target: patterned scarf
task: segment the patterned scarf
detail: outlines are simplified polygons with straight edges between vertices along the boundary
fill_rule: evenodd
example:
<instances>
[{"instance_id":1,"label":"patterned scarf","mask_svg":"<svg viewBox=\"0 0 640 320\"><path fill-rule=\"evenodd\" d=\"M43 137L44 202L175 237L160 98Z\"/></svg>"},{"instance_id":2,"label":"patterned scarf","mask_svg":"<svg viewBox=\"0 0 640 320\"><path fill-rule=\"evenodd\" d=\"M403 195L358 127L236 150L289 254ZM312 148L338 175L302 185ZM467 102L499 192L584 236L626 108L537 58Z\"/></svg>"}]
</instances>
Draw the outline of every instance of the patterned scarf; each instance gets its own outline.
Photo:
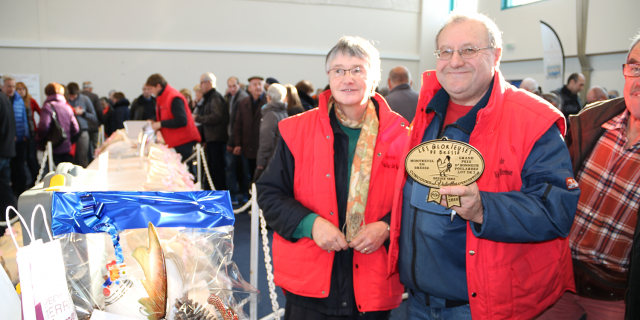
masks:
<instances>
[{"instance_id":1,"label":"patterned scarf","mask_svg":"<svg viewBox=\"0 0 640 320\"><path fill-rule=\"evenodd\" d=\"M375 145L378 133L379 123L373 103L369 100L365 113L360 121L355 121L348 119L344 113L338 108L333 108L335 103L332 97L330 101L329 110L334 109L337 118L343 126L353 129L360 128L360 135L356 147L351 172L347 203L345 231L346 241L350 242L358 236L365 223L364 220L369 188Z\"/></svg>"}]
</instances>

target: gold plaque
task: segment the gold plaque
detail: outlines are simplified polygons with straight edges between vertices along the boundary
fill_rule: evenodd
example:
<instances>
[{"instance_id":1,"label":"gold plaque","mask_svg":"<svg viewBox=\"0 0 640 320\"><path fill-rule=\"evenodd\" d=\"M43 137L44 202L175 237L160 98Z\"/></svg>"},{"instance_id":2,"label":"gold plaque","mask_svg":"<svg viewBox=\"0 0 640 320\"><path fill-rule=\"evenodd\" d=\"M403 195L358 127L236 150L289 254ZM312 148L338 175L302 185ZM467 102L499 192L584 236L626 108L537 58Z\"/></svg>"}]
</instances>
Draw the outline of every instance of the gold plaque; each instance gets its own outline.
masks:
<instances>
[{"instance_id":1,"label":"gold plaque","mask_svg":"<svg viewBox=\"0 0 640 320\"><path fill-rule=\"evenodd\" d=\"M417 182L430 188L427 197L426 201L440 203L441 195L438 191L440 187L458 185L467 185L471 184L480 178L484 170L485 166L484 160L480 152L472 146L464 142L453 140L448 140L446 137L440 140L432 140L421 143L412 149L408 154L405 160L405 167L408 174ZM460 196L446 195L447 208L454 206L460 206Z\"/></svg>"}]
</instances>

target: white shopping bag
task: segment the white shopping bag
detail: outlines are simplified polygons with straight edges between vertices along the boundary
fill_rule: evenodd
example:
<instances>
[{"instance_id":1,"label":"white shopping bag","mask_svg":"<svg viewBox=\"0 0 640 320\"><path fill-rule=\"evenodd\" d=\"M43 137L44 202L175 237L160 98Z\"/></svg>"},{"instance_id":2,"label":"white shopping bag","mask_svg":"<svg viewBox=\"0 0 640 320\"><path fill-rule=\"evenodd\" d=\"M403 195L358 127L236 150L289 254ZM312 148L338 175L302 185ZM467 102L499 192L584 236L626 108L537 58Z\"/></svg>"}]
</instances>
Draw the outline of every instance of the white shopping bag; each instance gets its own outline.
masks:
<instances>
[{"instance_id":1,"label":"white shopping bag","mask_svg":"<svg viewBox=\"0 0 640 320\"><path fill-rule=\"evenodd\" d=\"M8 320L21 320L21 316L20 301L19 297L12 283L7 274L2 266L0 266L0 305L2 305L2 318Z\"/></svg>"},{"instance_id":2,"label":"white shopping bag","mask_svg":"<svg viewBox=\"0 0 640 320\"><path fill-rule=\"evenodd\" d=\"M31 244L19 248L12 232L11 235L18 251L16 255L22 295L22 310L24 320L77 320L75 309L67 285L66 278L59 240L53 240L46 219L45 209L41 205L37 205L31 217L30 231L22 216L12 207L7 207L6 216L8 218L10 210L14 211L22 222L26 232L31 240ZM38 209L42 211L45 226L51 242L43 243L41 239L35 240L33 234L34 218Z\"/></svg>"}]
</instances>

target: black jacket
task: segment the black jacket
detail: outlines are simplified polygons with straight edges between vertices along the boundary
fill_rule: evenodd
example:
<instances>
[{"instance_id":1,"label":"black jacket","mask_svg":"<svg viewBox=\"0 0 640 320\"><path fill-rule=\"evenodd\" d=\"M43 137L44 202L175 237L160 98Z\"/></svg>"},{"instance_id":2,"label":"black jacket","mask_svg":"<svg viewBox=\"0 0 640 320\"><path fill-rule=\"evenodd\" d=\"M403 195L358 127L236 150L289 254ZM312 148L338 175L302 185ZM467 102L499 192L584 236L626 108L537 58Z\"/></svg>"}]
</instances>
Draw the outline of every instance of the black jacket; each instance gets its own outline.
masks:
<instances>
[{"instance_id":1,"label":"black jacket","mask_svg":"<svg viewBox=\"0 0 640 320\"><path fill-rule=\"evenodd\" d=\"M91 92L85 91L81 91L80 93L88 97L92 103L94 107L99 124L105 124L104 116L103 111L102 105L98 96L98 95L95 94Z\"/></svg>"},{"instance_id":2,"label":"black jacket","mask_svg":"<svg viewBox=\"0 0 640 320\"><path fill-rule=\"evenodd\" d=\"M578 115L574 115L569 118L570 130L567 135L566 140L572 160L574 171L577 174L591 153L598 141L605 131L601 126L609 120L623 112L626 108L624 98L618 98L616 99L593 103L586 107ZM632 249L630 256L630 262L628 274L628 290L625 298L626 304L626 319L640 319L640 220L639 218L634 233Z\"/></svg>"},{"instance_id":3,"label":"black jacket","mask_svg":"<svg viewBox=\"0 0 640 320\"><path fill-rule=\"evenodd\" d=\"M557 89L553 92L559 96L562 101L561 111L564 115L567 120L571 114L575 114L579 113L582 108L582 103L578 95L571 92L566 86Z\"/></svg>"},{"instance_id":4,"label":"black jacket","mask_svg":"<svg viewBox=\"0 0 640 320\"><path fill-rule=\"evenodd\" d=\"M315 101L312 97L305 93L299 91L298 94L302 104L304 110L307 111L315 107Z\"/></svg>"},{"instance_id":5,"label":"black jacket","mask_svg":"<svg viewBox=\"0 0 640 320\"><path fill-rule=\"evenodd\" d=\"M143 95L141 95L133 101L131 105L129 116L129 120L149 120L156 121L156 110L155 112L156 104L156 98L152 96L150 101L145 100Z\"/></svg>"},{"instance_id":6,"label":"black jacket","mask_svg":"<svg viewBox=\"0 0 640 320\"><path fill-rule=\"evenodd\" d=\"M234 147L234 139L233 135L236 116L238 109L239 102L249 96L247 92L243 90L238 90L232 104L231 101L232 96L228 93L225 97L226 102L228 103L230 116L228 130L229 138L227 142L227 146Z\"/></svg>"},{"instance_id":7,"label":"black jacket","mask_svg":"<svg viewBox=\"0 0 640 320\"><path fill-rule=\"evenodd\" d=\"M204 133L205 142L213 141L218 142L227 142L228 138L227 128L229 121L229 116L228 105L221 94L214 88L203 94L203 102L200 108L202 108L202 115L196 115L195 120L196 122L201 123Z\"/></svg>"},{"instance_id":8,"label":"black jacket","mask_svg":"<svg viewBox=\"0 0 640 320\"><path fill-rule=\"evenodd\" d=\"M4 93L0 92L0 157L5 158L12 158L16 156L15 143L15 118L13 109L13 105L9 99Z\"/></svg>"},{"instance_id":9,"label":"black jacket","mask_svg":"<svg viewBox=\"0 0 640 320\"><path fill-rule=\"evenodd\" d=\"M115 131L116 130L125 128L123 122L129 119L129 109L128 107L130 103L125 97L116 102L113 107L113 112L111 116L111 130Z\"/></svg>"}]
</instances>

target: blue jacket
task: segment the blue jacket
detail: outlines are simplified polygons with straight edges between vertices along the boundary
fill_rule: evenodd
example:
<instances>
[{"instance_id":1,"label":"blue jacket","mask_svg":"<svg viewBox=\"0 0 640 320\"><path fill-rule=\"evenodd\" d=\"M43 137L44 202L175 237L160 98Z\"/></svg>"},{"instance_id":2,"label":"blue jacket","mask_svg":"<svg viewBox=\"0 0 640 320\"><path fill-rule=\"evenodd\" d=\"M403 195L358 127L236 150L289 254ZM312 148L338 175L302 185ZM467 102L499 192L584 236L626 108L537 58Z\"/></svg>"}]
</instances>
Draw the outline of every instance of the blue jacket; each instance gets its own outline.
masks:
<instances>
[{"instance_id":1,"label":"blue jacket","mask_svg":"<svg viewBox=\"0 0 640 320\"><path fill-rule=\"evenodd\" d=\"M18 93L14 93L14 95L12 98L16 128L16 142L20 142L24 140L24 138L29 138L29 129L26 110L26 107L22 98Z\"/></svg>"}]
</instances>

